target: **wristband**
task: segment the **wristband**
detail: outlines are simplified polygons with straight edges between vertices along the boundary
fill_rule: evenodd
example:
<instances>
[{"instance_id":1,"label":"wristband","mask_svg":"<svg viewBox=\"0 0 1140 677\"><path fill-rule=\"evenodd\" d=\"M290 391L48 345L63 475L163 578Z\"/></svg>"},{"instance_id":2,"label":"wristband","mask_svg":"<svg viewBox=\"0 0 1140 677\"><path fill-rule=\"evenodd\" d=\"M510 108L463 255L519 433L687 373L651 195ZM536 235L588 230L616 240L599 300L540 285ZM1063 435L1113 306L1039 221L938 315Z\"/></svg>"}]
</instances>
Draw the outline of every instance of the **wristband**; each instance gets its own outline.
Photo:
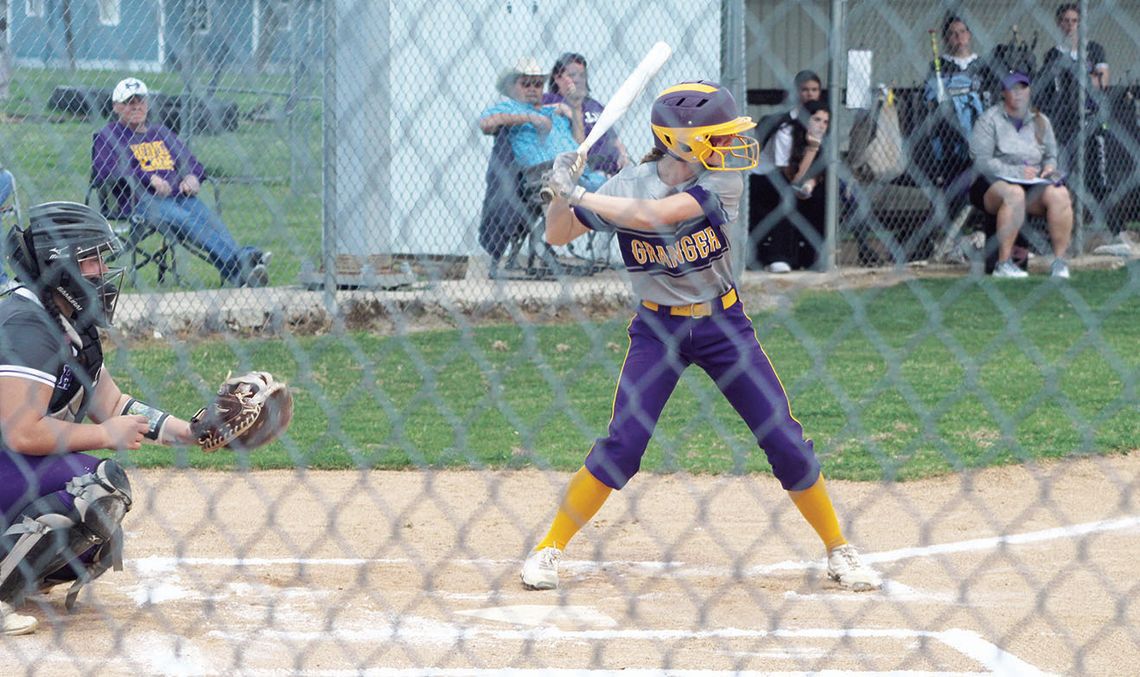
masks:
<instances>
[{"instance_id":1,"label":"wristband","mask_svg":"<svg viewBox=\"0 0 1140 677\"><path fill-rule=\"evenodd\" d=\"M566 201L572 206L578 206L586 192L585 186L577 185L566 195Z\"/></svg>"},{"instance_id":2,"label":"wristband","mask_svg":"<svg viewBox=\"0 0 1140 677\"><path fill-rule=\"evenodd\" d=\"M162 441L160 438L164 425L170 414L139 401L133 398L129 398L119 415L141 415L147 418L149 425L148 429L144 436L149 439L157 441Z\"/></svg>"}]
</instances>

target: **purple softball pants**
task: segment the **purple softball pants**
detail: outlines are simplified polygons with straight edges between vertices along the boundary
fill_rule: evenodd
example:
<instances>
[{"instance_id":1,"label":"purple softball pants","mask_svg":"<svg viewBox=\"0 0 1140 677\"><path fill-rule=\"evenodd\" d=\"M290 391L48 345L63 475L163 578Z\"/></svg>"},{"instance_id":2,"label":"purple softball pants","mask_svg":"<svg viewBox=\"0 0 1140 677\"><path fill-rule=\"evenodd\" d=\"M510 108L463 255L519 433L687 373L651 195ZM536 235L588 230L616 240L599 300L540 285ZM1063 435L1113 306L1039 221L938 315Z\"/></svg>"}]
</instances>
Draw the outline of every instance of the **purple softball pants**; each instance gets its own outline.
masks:
<instances>
[{"instance_id":1,"label":"purple softball pants","mask_svg":"<svg viewBox=\"0 0 1140 677\"><path fill-rule=\"evenodd\" d=\"M818 479L821 470L810 440L804 439L802 426L791 414L787 394L756 337L754 327L738 301L730 307L699 318L670 315L667 307L655 311L641 305L629 327L630 345L618 382L607 437L596 440L584 464L597 479L614 489L621 489L640 468L641 460L662 411L685 368L693 363L706 371L751 430L785 491L809 489Z\"/></svg>"},{"instance_id":2,"label":"purple softball pants","mask_svg":"<svg viewBox=\"0 0 1140 677\"><path fill-rule=\"evenodd\" d=\"M51 503L69 509L74 506L75 497L66 490L66 484L73 478L93 472L101 459L87 454L79 453L56 454L47 456L30 456L8 451L0 451L0 533L17 521L22 511L38 499L50 497ZM58 580L70 580L75 578L75 573L65 566L54 578ZM78 558L89 565L96 548L93 547Z\"/></svg>"},{"instance_id":3,"label":"purple softball pants","mask_svg":"<svg viewBox=\"0 0 1140 677\"><path fill-rule=\"evenodd\" d=\"M74 496L66 491L66 483L75 477L93 472L101 459L87 454L78 453L56 454L45 456L31 456L5 451L0 453L0 508L6 524L11 524L24 508L37 499L54 494L61 504L68 507L74 506Z\"/></svg>"}]
</instances>

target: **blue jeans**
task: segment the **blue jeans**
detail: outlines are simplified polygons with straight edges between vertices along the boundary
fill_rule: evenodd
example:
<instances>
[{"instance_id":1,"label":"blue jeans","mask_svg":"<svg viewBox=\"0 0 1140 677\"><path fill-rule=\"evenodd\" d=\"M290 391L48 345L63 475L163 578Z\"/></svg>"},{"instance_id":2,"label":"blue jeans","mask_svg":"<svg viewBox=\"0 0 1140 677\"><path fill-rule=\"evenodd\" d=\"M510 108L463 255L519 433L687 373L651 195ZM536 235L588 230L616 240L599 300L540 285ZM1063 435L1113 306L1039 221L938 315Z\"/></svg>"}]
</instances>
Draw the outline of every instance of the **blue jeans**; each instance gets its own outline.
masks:
<instances>
[{"instance_id":1,"label":"blue jeans","mask_svg":"<svg viewBox=\"0 0 1140 677\"><path fill-rule=\"evenodd\" d=\"M0 170L0 206L3 206L14 192L14 176L7 170Z\"/></svg>"},{"instance_id":2,"label":"blue jeans","mask_svg":"<svg viewBox=\"0 0 1140 677\"><path fill-rule=\"evenodd\" d=\"M224 223L205 203L195 196L178 195L163 198L149 193L140 194L135 210L162 233L171 235L191 249L202 253L206 259L220 271L224 282L241 285L247 268L256 263L261 253L254 247L239 247Z\"/></svg>"},{"instance_id":3,"label":"blue jeans","mask_svg":"<svg viewBox=\"0 0 1140 677\"><path fill-rule=\"evenodd\" d=\"M0 207L4 206L12 195L14 191L14 176L7 170L0 170ZM8 276L3 266L6 259L6 252L0 252L0 284L8 282Z\"/></svg>"}]
</instances>

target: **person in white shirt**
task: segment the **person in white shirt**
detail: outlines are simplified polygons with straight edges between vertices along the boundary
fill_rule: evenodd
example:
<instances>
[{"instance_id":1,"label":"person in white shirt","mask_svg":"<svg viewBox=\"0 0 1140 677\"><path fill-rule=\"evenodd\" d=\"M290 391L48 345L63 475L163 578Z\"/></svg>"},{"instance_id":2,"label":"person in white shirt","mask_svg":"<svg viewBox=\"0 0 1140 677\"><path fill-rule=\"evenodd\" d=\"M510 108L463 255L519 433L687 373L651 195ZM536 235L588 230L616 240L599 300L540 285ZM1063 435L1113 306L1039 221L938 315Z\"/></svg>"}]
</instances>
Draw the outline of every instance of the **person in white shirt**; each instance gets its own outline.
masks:
<instances>
[{"instance_id":1,"label":"person in white shirt","mask_svg":"<svg viewBox=\"0 0 1140 677\"><path fill-rule=\"evenodd\" d=\"M749 217L750 242L754 247L754 259L748 262L751 269L762 268L774 273L785 273L795 268L809 267L814 263L816 248L800 227L805 221L821 233L822 223L812 223L812 202L797 199L790 182L798 168L790 168L794 126L806 127L809 116L804 107L810 102L819 101L822 93L821 80L815 72L805 69L796 74L794 82L798 102L791 110L763 119L757 128L761 147L759 161L750 178ZM809 167L819 149L817 144L805 161Z\"/></svg>"}]
</instances>

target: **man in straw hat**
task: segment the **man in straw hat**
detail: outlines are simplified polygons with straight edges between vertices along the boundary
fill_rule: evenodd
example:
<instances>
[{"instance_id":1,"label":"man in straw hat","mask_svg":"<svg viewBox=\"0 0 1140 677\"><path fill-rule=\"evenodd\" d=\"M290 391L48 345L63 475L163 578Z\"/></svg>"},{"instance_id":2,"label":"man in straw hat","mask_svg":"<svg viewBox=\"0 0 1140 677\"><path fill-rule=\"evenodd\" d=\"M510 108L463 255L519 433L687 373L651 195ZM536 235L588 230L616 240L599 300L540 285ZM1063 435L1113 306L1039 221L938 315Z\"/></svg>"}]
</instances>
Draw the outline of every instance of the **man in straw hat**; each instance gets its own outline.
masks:
<instances>
[{"instance_id":1,"label":"man in straw hat","mask_svg":"<svg viewBox=\"0 0 1140 677\"><path fill-rule=\"evenodd\" d=\"M525 230L528 222L533 222L530 209L518 199L519 180L518 171L522 173L522 194L536 199L542 173L550 167L556 155L578 149L571 127L572 112L567 104L562 102L545 106L541 104L547 74L533 57L522 57L500 73L495 87L505 98L485 109L478 119L481 132L488 135L506 134L513 158L498 157L500 144L496 142L488 172L488 194L485 198L479 234L480 243L492 258L491 276L496 277L499 258L505 253L512 238ZM584 173L579 182L589 190L595 190L607 179L601 171L592 170Z\"/></svg>"},{"instance_id":2,"label":"man in straw hat","mask_svg":"<svg viewBox=\"0 0 1140 677\"><path fill-rule=\"evenodd\" d=\"M551 162L557 154L577 149L570 125L571 110L563 103L543 106L541 102L547 74L533 57L522 57L512 66L501 72L497 82L497 90L506 98L484 110L479 119L480 128L485 134L493 135L506 128L516 162L524 169ZM594 190L606 178L598 172L587 172L583 182Z\"/></svg>"}]
</instances>

